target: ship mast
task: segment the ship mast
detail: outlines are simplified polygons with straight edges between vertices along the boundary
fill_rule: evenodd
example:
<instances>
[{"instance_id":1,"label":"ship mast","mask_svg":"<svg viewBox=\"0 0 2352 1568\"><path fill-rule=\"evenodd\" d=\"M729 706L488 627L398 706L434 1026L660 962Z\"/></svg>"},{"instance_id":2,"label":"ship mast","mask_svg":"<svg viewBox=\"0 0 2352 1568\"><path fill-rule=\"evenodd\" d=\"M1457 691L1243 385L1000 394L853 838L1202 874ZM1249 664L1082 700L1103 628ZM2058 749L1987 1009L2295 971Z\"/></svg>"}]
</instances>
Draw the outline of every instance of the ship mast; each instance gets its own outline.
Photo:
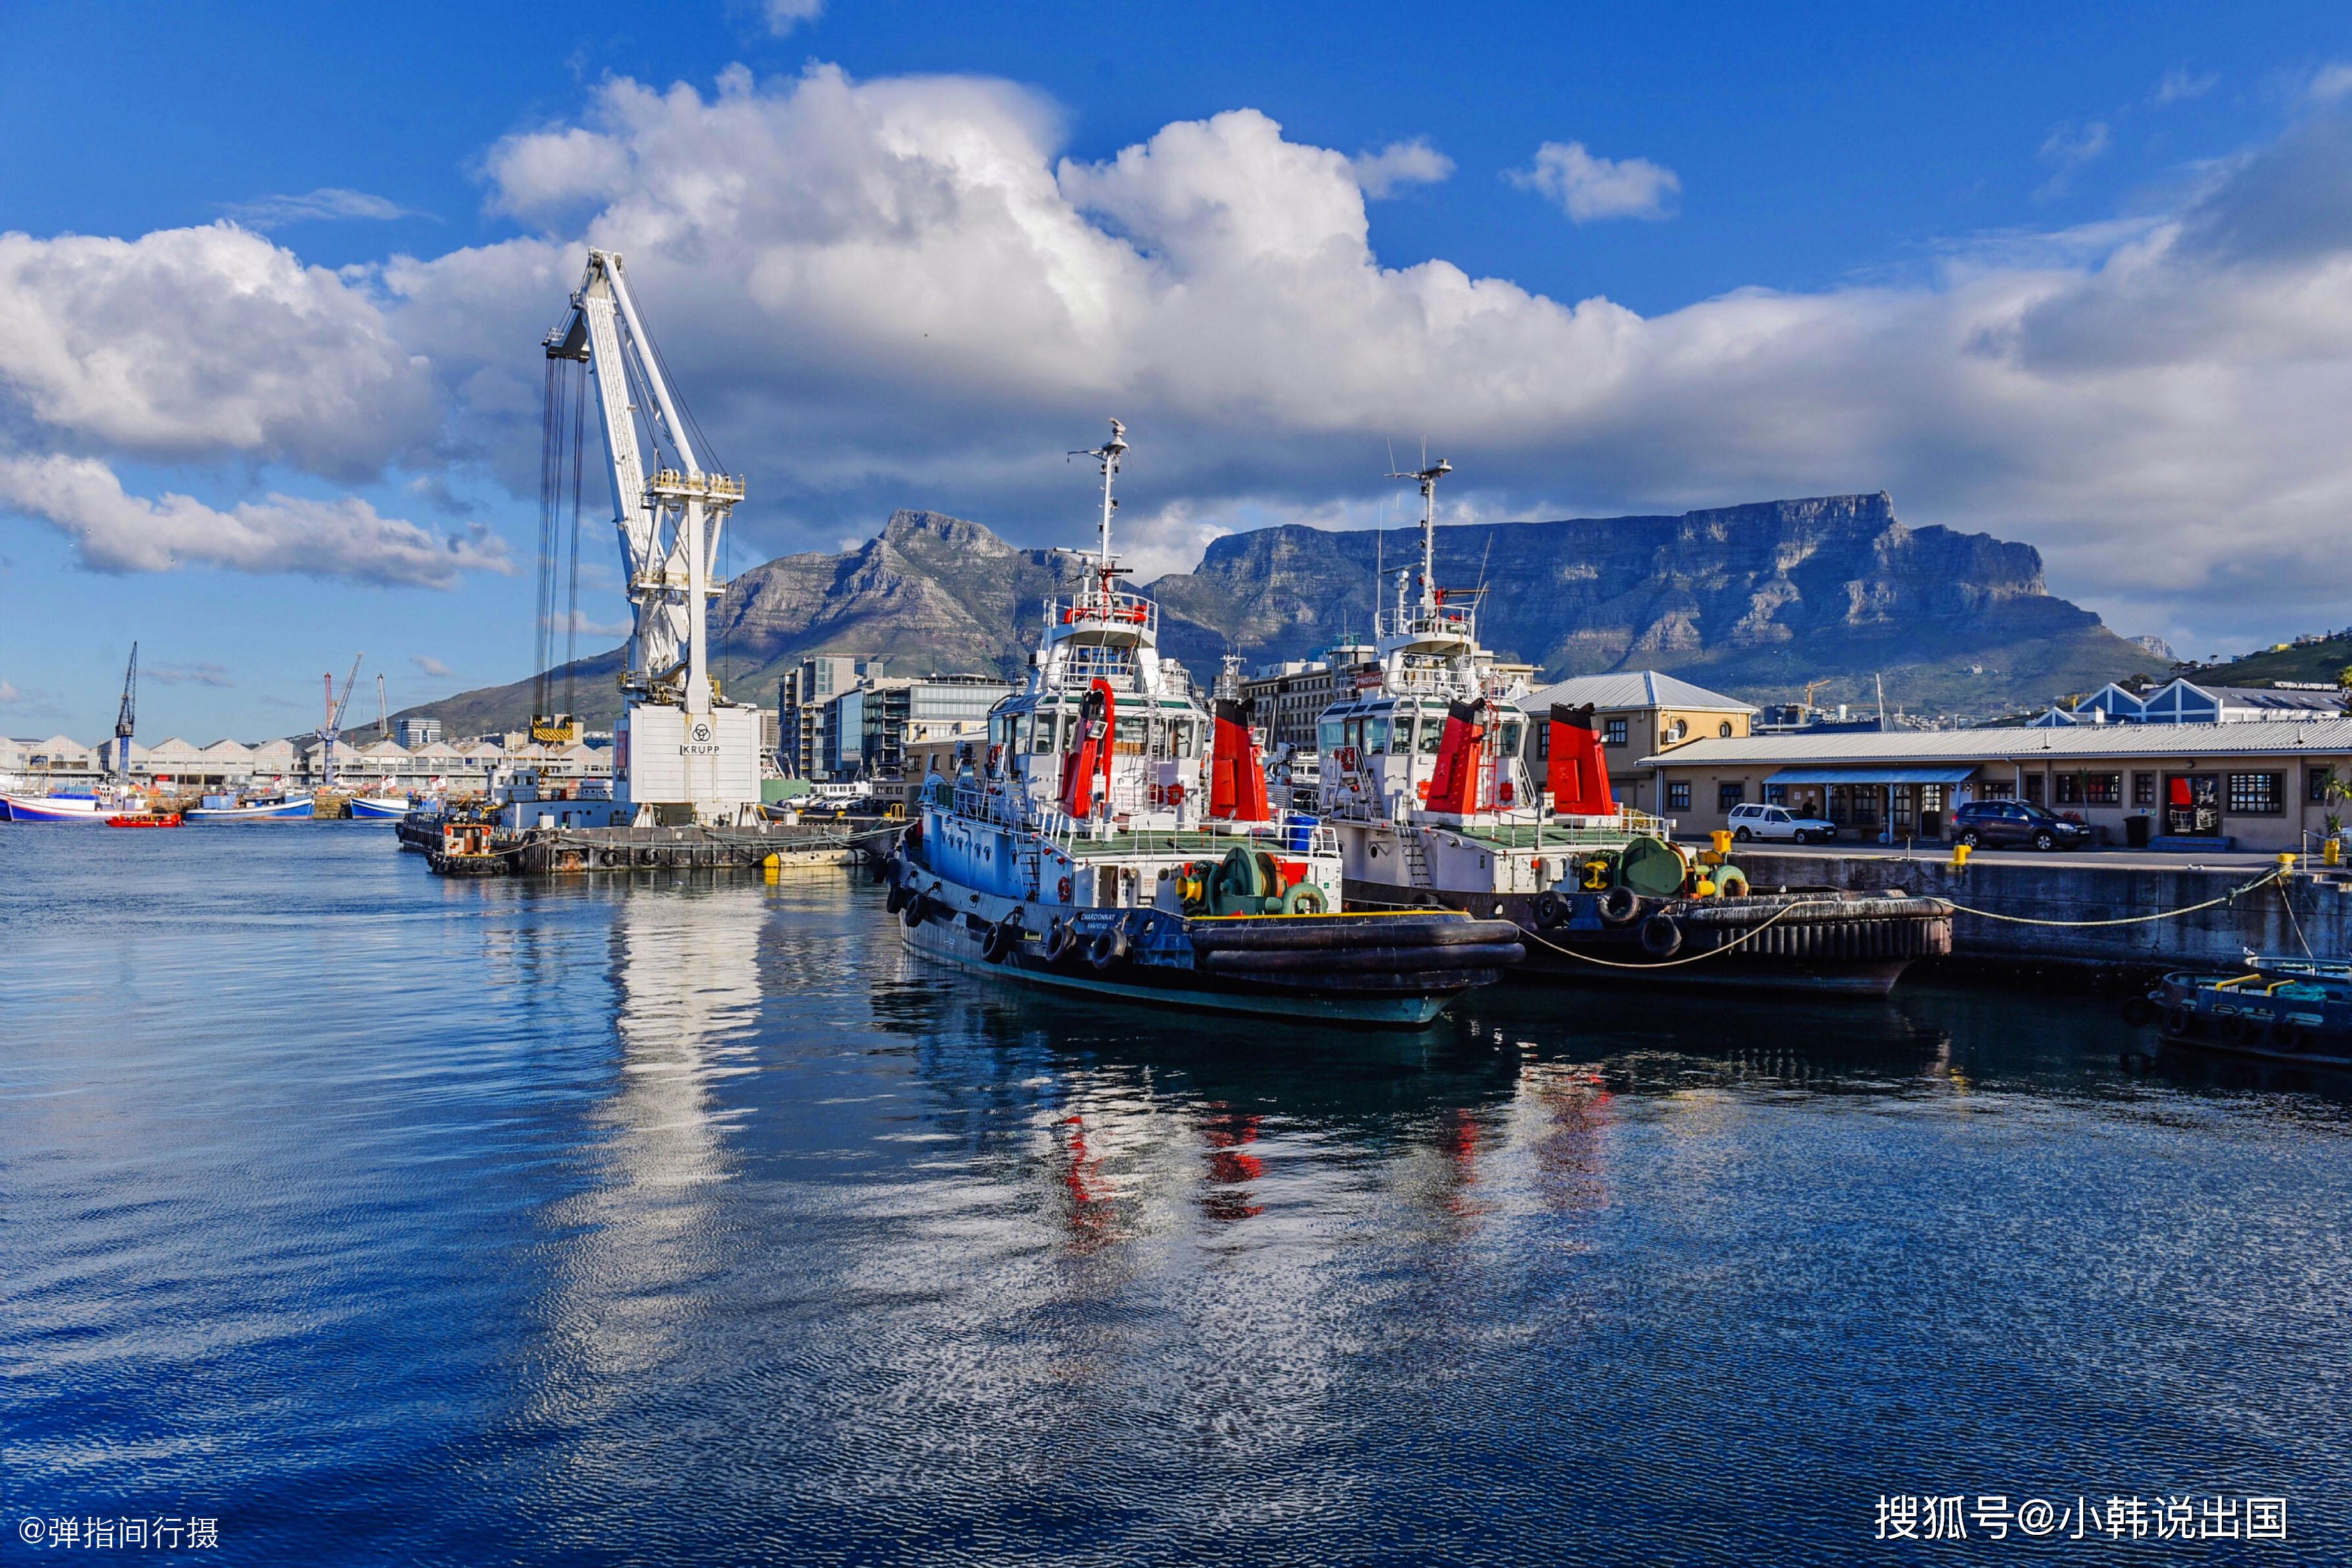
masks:
<instances>
[{"instance_id":1,"label":"ship mast","mask_svg":"<svg viewBox=\"0 0 2352 1568\"><path fill-rule=\"evenodd\" d=\"M1073 452L1071 456L1088 456L1098 460L1102 480L1102 504L1099 521L1098 549L1094 577L1101 605L1107 609L1111 602L1112 585L1118 570L1111 553L1111 529L1113 515L1119 504L1113 495L1113 485L1127 447L1124 424L1115 417L1110 420L1111 437L1099 447Z\"/></svg>"},{"instance_id":2,"label":"ship mast","mask_svg":"<svg viewBox=\"0 0 2352 1568\"><path fill-rule=\"evenodd\" d=\"M1434 617L1438 607L1437 594L1433 572L1434 497L1437 479L1451 472L1451 463L1442 458L1433 465L1413 472L1393 472L1385 477L1394 479L1417 481L1423 502L1419 604L1419 614L1425 619Z\"/></svg>"}]
</instances>

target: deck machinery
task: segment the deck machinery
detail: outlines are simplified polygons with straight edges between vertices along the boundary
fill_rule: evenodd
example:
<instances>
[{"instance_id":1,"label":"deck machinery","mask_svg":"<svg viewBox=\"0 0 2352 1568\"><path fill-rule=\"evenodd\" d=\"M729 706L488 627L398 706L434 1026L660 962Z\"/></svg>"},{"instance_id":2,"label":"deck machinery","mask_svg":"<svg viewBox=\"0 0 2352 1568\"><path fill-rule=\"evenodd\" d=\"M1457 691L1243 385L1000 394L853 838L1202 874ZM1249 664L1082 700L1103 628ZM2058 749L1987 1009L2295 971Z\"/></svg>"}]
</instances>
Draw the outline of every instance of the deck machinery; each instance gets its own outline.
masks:
<instances>
[{"instance_id":1,"label":"deck machinery","mask_svg":"<svg viewBox=\"0 0 2352 1568\"><path fill-rule=\"evenodd\" d=\"M760 801L760 710L725 699L709 677L706 626L709 603L725 590L712 571L724 529L744 489L740 477L704 471L693 428L668 384L658 351L646 330L618 254L593 249L567 319L543 341L548 359L583 363L593 380L633 618L621 684L625 710L615 731L614 801L620 821L667 825L729 825L755 818Z\"/></svg>"}]
</instances>

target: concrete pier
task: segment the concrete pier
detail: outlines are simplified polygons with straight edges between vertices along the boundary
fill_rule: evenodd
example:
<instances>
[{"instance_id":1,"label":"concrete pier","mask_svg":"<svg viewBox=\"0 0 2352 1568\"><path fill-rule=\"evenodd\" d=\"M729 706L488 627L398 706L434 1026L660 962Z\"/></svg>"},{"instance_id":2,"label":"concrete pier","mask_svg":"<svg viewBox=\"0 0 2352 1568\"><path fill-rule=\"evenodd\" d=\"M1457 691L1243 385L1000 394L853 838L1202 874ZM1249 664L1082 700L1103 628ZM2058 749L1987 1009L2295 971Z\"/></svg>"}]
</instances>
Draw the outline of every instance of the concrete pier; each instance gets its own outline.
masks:
<instances>
[{"instance_id":1,"label":"concrete pier","mask_svg":"<svg viewBox=\"0 0 2352 1568\"><path fill-rule=\"evenodd\" d=\"M2247 952L2339 958L2352 954L2352 874L2305 869L2194 913L2115 926L2080 923L2160 914L2224 898L2265 873L2261 864L2216 868L2103 862L2096 858L1978 857L1958 870L1946 856L1785 851L1742 844L1734 857L1759 889L1782 884L1932 895L1960 906L1953 920L1953 962L1965 967L2116 973L2118 978L2185 966L2232 968ZM2012 918L1999 921L1967 912L1971 909Z\"/></svg>"}]
</instances>

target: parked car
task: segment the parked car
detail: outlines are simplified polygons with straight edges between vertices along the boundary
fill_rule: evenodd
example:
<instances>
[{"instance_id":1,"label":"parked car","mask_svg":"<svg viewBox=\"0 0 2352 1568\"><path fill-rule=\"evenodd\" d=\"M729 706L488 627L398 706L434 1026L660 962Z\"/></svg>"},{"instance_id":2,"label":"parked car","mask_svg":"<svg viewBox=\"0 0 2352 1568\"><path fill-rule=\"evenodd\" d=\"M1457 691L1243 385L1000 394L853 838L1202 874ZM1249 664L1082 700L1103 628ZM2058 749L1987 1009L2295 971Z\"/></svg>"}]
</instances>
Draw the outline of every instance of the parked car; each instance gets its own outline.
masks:
<instances>
[{"instance_id":1,"label":"parked car","mask_svg":"<svg viewBox=\"0 0 2352 1568\"><path fill-rule=\"evenodd\" d=\"M1784 806L1768 804L1744 804L1732 807L1728 818L1735 840L1743 841L1754 839L1790 839L1800 844L1833 840L1839 836L1836 825L1825 819L1795 814Z\"/></svg>"},{"instance_id":2,"label":"parked car","mask_svg":"<svg viewBox=\"0 0 2352 1568\"><path fill-rule=\"evenodd\" d=\"M2084 846L2093 839L2089 826L2062 818L2042 806L2018 801L1979 801L1961 805L1952 816L1951 833L1955 843L1990 847L2030 847L2042 850Z\"/></svg>"}]
</instances>

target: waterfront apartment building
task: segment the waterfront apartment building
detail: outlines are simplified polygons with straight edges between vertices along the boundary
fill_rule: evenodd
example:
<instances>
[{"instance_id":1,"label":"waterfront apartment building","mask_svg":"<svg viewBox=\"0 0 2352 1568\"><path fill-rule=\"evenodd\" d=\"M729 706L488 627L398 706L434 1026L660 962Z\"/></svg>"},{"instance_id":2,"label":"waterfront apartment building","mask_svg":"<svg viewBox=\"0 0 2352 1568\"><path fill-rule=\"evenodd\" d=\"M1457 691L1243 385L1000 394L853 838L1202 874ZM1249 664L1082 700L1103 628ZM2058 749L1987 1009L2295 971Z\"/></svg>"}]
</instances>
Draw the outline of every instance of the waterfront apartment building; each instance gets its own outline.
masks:
<instances>
[{"instance_id":1,"label":"waterfront apartment building","mask_svg":"<svg viewBox=\"0 0 2352 1568\"><path fill-rule=\"evenodd\" d=\"M1520 700L1530 719L1525 754L1532 777L1543 780L1548 767L1550 707L1592 705L1613 795L1622 805L1665 815L1654 764L1661 755L1701 740L1738 740L1748 737L1758 710L1748 704L1662 672L1639 670L1570 678L1537 689Z\"/></svg>"},{"instance_id":2,"label":"waterfront apartment building","mask_svg":"<svg viewBox=\"0 0 2352 1568\"><path fill-rule=\"evenodd\" d=\"M336 787L347 793L482 794L495 771L507 766L536 767L551 781L611 777L612 752L609 744L553 747L478 741L454 745L438 741L413 748L384 741L360 743L345 741L336 747ZM228 739L201 746L173 736L149 746L131 746L131 782L164 789L205 792L322 787L324 751L315 738L274 739L249 745ZM0 741L0 785L38 794L49 789L87 788L103 776L100 751L60 736L43 741Z\"/></svg>"},{"instance_id":3,"label":"waterfront apartment building","mask_svg":"<svg viewBox=\"0 0 2352 1568\"><path fill-rule=\"evenodd\" d=\"M1352 692L1358 676L1372 668L1378 653L1370 645L1348 642L1334 645L1312 659L1265 664L1241 683L1242 699L1252 705L1256 725L1265 731L1268 750L1311 752L1317 747L1316 727L1318 715L1339 700L1342 689Z\"/></svg>"},{"instance_id":4,"label":"waterfront apartment building","mask_svg":"<svg viewBox=\"0 0 2352 1568\"><path fill-rule=\"evenodd\" d=\"M917 742L984 728L990 710L1015 689L994 676L951 674L928 677L869 679L835 698L825 716L823 730L823 778L899 781L908 773L908 746Z\"/></svg>"},{"instance_id":5,"label":"waterfront apartment building","mask_svg":"<svg viewBox=\"0 0 2352 1568\"><path fill-rule=\"evenodd\" d=\"M828 776L825 771L827 710L837 697L856 688L869 674L879 675L882 661L863 659L853 656L824 654L806 658L784 675L779 688L778 738L773 749L780 770L788 777L813 779Z\"/></svg>"},{"instance_id":6,"label":"waterfront apartment building","mask_svg":"<svg viewBox=\"0 0 2352 1568\"><path fill-rule=\"evenodd\" d=\"M1645 755L1639 764L1654 776L1652 797L1686 837L1725 826L1730 807L1748 801L1779 804L1838 823L1853 838L1898 842L1946 838L1952 809L1969 800L2017 799L2086 823L2106 842L2127 845L2144 839L2273 852L2309 847L2324 833L2326 816L2352 811L2331 795L2332 782L2352 783L2352 717L2225 721L2221 721L2011 726L1975 730L1704 738Z\"/></svg>"}]
</instances>

